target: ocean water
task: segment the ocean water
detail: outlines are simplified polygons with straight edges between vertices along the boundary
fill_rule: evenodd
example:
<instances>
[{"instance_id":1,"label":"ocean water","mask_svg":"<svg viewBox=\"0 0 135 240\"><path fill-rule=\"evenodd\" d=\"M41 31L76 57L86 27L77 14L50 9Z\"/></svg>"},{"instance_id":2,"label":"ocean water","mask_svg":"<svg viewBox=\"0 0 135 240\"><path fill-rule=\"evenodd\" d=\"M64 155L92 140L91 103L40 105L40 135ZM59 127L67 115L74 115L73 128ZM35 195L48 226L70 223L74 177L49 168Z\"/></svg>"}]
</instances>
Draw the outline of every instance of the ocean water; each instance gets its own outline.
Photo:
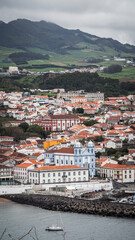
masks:
<instances>
[{"instance_id":1,"label":"ocean water","mask_svg":"<svg viewBox=\"0 0 135 240\"><path fill-rule=\"evenodd\" d=\"M1 240L6 240L11 239L17 240L26 234L33 227L32 231L22 239L27 240L31 239L46 240L100 240L135 240L135 220L131 219L111 217L105 217L94 215L90 215L71 213L59 212L61 217L64 228L64 232L49 232L45 231L46 227L56 223L58 215L57 212L45 210L40 208L27 205L23 205L11 202L0 202L0 240L3 232L4 234ZM65 231L65 237L64 233Z\"/></svg>"}]
</instances>

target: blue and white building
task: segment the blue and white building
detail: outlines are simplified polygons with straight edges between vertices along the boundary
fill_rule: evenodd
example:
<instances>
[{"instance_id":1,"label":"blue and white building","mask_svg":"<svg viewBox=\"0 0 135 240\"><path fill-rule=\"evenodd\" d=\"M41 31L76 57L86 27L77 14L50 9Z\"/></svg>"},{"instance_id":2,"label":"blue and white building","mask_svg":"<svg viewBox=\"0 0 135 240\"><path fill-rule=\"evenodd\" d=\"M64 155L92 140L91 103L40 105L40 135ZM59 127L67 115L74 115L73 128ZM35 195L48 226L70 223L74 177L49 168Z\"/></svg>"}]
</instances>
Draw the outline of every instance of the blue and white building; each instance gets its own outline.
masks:
<instances>
[{"instance_id":1,"label":"blue and white building","mask_svg":"<svg viewBox=\"0 0 135 240\"><path fill-rule=\"evenodd\" d=\"M81 167L88 167L90 177L94 177L95 175L95 147L94 143L90 141L84 148L80 142L75 143L74 147L62 148L56 150L56 149L46 151L44 157L45 165L54 165L58 166L67 165L75 165Z\"/></svg>"}]
</instances>

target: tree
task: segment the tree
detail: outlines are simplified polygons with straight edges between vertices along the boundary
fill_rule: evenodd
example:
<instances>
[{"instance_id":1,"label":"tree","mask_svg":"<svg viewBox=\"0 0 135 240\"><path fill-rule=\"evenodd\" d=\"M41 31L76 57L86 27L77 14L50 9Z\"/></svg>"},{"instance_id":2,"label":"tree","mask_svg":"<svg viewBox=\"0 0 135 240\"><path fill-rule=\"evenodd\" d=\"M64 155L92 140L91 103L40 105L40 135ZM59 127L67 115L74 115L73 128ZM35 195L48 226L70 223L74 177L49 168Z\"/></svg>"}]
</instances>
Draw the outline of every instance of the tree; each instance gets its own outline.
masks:
<instances>
[{"instance_id":1,"label":"tree","mask_svg":"<svg viewBox=\"0 0 135 240\"><path fill-rule=\"evenodd\" d=\"M122 66L118 64L113 64L111 65L107 68L104 69L105 74L106 73L111 73L109 74L114 73L121 72L122 70Z\"/></svg>"},{"instance_id":2,"label":"tree","mask_svg":"<svg viewBox=\"0 0 135 240\"><path fill-rule=\"evenodd\" d=\"M16 141L19 141L20 139L24 139L25 137L24 133L22 129L18 127L6 127L5 129L4 127L5 135L14 137L15 142Z\"/></svg>"},{"instance_id":3,"label":"tree","mask_svg":"<svg viewBox=\"0 0 135 240\"><path fill-rule=\"evenodd\" d=\"M104 141L104 137L100 135L101 136L96 136L94 140L96 142L100 142Z\"/></svg>"},{"instance_id":4,"label":"tree","mask_svg":"<svg viewBox=\"0 0 135 240\"><path fill-rule=\"evenodd\" d=\"M101 154L101 152L98 152L94 155L98 158L100 158Z\"/></svg>"},{"instance_id":5,"label":"tree","mask_svg":"<svg viewBox=\"0 0 135 240\"><path fill-rule=\"evenodd\" d=\"M84 109L82 108L77 108L76 110L76 114L77 113L83 114L84 113Z\"/></svg>"},{"instance_id":6,"label":"tree","mask_svg":"<svg viewBox=\"0 0 135 240\"><path fill-rule=\"evenodd\" d=\"M95 120L88 120L90 121L85 121L82 123L86 126L92 126L98 122Z\"/></svg>"},{"instance_id":7,"label":"tree","mask_svg":"<svg viewBox=\"0 0 135 240\"><path fill-rule=\"evenodd\" d=\"M27 132L35 133L36 134L40 137L42 138L46 138L48 136L49 132L44 131L43 127L40 126L36 124L29 126L29 129L28 127Z\"/></svg>"},{"instance_id":8,"label":"tree","mask_svg":"<svg viewBox=\"0 0 135 240\"><path fill-rule=\"evenodd\" d=\"M29 127L29 124L25 122L23 123L22 123L18 126L23 129L24 132L26 132Z\"/></svg>"}]
</instances>

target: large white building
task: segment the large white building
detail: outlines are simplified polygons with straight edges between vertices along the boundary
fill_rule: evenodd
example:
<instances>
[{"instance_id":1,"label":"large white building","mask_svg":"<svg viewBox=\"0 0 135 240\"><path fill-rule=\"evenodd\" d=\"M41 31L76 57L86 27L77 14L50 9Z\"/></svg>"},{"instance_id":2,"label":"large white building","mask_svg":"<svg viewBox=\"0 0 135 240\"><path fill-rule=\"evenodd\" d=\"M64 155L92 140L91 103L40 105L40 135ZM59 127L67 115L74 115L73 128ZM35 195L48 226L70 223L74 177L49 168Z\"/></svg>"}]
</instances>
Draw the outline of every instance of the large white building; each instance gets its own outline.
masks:
<instances>
[{"instance_id":1,"label":"large white building","mask_svg":"<svg viewBox=\"0 0 135 240\"><path fill-rule=\"evenodd\" d=\"M92 178L95 174L95 148L94 144L90 141L85 148L84 148L80 142L77 142L74 146L74 147L51 150L45 152L45 156L44 158L45 164L52 165L60 166L65 165L76 165L80 167L83 167L88 166L89 172L89 174Z\"/></svg>"},{"instance_id":2,"label":"large white building","mask_svg":"<svg viewBox=\"0 0 135 240\"><path fill-rule=\"evenodd\" d=\"M125 165L115 164L108 163L104 165L101 168L100 172L100 176L104 178L110 178L117 181L121 183L124 183L135 182L135 165L129 166Z\"/></svg>"},{"instance_id":3,"label":"large white building","mask_svg":"<svg viewBox=\"0 0 135 240\"><path fill-rule=\"evenodd\" d=\"M84 168L73 165L66 165L61 166L45 166L38 168L32 169L28 171L28 179L29 183L44 184L58 183L75 182L85 182L89 180L89 173L88 168Z\"/></svg>"}]
</instances>

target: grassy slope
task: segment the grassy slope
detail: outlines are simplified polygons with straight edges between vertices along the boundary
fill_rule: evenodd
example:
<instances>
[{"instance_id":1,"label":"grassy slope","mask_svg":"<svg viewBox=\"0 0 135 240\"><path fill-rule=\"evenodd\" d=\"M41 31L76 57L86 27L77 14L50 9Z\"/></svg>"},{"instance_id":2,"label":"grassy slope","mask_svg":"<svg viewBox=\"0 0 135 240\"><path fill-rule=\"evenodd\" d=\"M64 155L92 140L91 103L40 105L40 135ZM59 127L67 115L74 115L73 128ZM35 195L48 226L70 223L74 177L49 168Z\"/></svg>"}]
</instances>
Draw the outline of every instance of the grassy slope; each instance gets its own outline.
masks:
<instances>
[{"instance_id":1,"label":"grassy slope","mask_svg":"<svg viewBox=\"0 0 135 240\"><path fill-rule=\"evenodd\" d=\"M92 64L85 62L89 59L94 58L102 58L106 57L106 58L110 57L117 56L118 53L114 50L110 49L109 47L105 47L103 52L98 48L100 47L91 44L87 44L82 42L82 43L77 44L77 47L88 47L84 49L68 51L68 54L64 55L58 54L53 52L49 52L42 49L36 48L30 48L27 50L37 53L43 54L47 54L51 57L50 58L49 60L36 60L28 61L28 64L20 65L19 66L19 67L24 68L28 66L46 64L53 64L59 66L59 68L51 67L45 67L41 68L35 67L34 69L28 68L28 70L35 71L39 71L39 72L51 70L58 71L66 69L67 66L73 66L71 65L82 66L86 67L84 66L92 65ZM15 63L12 62L8 63L4 63L3 60L7 58L9 54L22 51L22 50L10 48L0 47L0 68L3 67L15 66ZM135 68L131 67L133 68L124 68L122 72L118 74L108 74L100 73L101 76L116 78L127 78L134 79L135 77ZM116 62L112 61L105 61L98 63L94 64L94 65L101 66L107 66L114 63L116 64ZM133 54L128 54L121 52L120 55L122 57L135 57L135 55ZM119 62L118 63L123 65L123 63Z\"/></svg>"},{"instance_id":2,"label":"grassy slope","mask_svg":"<svg viewBox=\"0 0 135 240\"><path fill-rule=\"evenodd\" d=\"M131 79L135 79L135 67L126 67L128 68L124 68L123 67L122 72L119 73L109 74L101 72L99 72L99 75L103 77L109 77L110 79L110 77L114 79L125 79L123 78Z\"/></svg>"}]
</instances>

